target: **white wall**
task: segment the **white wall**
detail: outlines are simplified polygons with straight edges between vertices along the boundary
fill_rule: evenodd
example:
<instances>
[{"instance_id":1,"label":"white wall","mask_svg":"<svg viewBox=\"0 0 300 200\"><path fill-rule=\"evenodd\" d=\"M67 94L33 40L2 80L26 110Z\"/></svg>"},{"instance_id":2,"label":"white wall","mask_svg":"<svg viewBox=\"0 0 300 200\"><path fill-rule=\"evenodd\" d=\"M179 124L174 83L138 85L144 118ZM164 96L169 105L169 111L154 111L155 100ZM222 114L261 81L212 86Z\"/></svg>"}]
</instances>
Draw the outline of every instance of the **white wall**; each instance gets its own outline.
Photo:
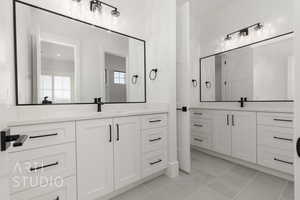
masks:
<instances>
[{"instance_id":1,"label":"white wall","mask_svg":"<svg viewBox=\"0 0 300 200\"><path fill-rule=\"evenodd\" d=\"M176 119L176 0L154 0L150 1L146 0L107 0L107 2L117 6L121 12L118 25L107 25L107 21L99 20L98 24L131 35L147 40L147 73L152 68L159 68L158 80L154 81L147 81L147 94L149 106L158 103L168 103L170 111L169 119L169 155L170 171L170 175L176 175L178 169L177 156ZM36 107L15 107L14 64L13 31L12 0L0 0L0 7L0 80L1 85L0 90L0 128L6 127L6 120L22 119L31 116L45 117L50 115L59 116L64 113L79 111L95 111L97 107L93 105L87 106L54 106L44 107L40 106ZM66 14L92 22L96 21L92 19L93 15L88 10L88 0L82 1L86 6L80 9L74 1L66 0L25 0L27 2ZM142 108L146 105L106 105L103 109L127 109ZM79 12L73 10L79 9Z\"/></svg>"}]
</instances>

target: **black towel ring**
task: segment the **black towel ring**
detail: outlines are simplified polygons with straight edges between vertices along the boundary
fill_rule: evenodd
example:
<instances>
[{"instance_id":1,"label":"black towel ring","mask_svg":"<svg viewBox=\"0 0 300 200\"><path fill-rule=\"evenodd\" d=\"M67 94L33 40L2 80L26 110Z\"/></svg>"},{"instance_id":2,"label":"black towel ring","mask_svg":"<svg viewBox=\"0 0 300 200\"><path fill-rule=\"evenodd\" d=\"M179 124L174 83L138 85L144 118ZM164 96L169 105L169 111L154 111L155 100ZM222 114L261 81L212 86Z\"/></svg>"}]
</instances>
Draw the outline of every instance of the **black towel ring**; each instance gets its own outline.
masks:
<instances>
[{"instance_id":1,"label":"black towel ring","mask_svg":"<svg viewBox=\"0 0 300 200\"><path fill-rule=\"evenodd\" d=\"M138 78L140 76L136 75L133 75L131 79L132 84L137 84Z\"/></svg>"},{"instance_id":2,"label":"black towel ring","mask_svg":"<svg viewBox=\"0 0 300 200\"><path fill-rule=\"evenodd\" d=\"M193 87L197 87L198 85L198 84L197 80L193 79L192 81L193 85Z\"/></svg>"},{"instance_id":3,"label":"black towel ring","mask_svg":"<svg viewBox=\"0 0 300 200\"><path fill-rule=\"evenodd\" d=\"M149 79L152 80L156 80L158 72L158 71L157 67L156 69L152 69L149 74Z\"/></svg>"}]
</instances>

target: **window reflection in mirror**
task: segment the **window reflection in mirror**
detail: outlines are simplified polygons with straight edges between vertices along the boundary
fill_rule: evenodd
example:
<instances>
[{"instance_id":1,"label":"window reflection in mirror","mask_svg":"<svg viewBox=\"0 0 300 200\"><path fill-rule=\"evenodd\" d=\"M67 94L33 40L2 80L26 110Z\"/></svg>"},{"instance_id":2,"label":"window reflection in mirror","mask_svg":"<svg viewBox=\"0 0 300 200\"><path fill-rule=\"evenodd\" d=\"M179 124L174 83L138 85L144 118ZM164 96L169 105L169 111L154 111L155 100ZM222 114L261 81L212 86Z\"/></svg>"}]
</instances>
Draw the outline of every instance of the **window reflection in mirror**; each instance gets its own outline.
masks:
<instances>
[{"instance_id":1,"label":"window reflection in mirror","mask_svg":"<svg viewBox=\"0 0 300 200\"><path fill-rule=\"evenodd\" d=\"M224 53L201 59L201 101L238 101L242 97L246 97L250 101L290 101L294 99L293 84L294 80L293 73L295 66L293 48L293 39L291 34L286 36L277 38L259 43L249 46Z\"/></svg>"},{"instance_id":2,"label":"window reflection in mirror","mask_svg":"<svg viewBox=\"0 0 300 200\"><path fill-rule=\"evenodd\" d=\"M143 40L110 31L97 27L53 13L51 13L16 1L16 33L15 38L17 55L16 59L17 71L17 105L76 103L93 103L95 97L103 97L103 102L110 103L145 102L145 41ZM138 75L137 83L133 84L130 80L134 75Z\"/></svg>"}]
</instances>

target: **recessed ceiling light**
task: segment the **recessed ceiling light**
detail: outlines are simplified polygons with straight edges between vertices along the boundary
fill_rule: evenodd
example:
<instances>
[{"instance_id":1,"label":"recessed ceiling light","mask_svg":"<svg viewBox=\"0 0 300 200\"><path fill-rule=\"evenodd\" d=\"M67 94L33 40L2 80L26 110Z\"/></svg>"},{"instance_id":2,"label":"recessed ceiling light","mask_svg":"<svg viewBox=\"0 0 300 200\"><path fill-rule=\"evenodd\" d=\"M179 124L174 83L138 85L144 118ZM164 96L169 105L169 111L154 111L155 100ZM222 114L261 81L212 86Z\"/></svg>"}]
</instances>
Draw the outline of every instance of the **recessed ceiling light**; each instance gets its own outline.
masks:
<instances>
[{"instance_id":1,"label":"recessed ceiling light","mask_svg":"<svg viewBox=\"0 0 300 200\"><path fill-rule=\"evenodd\" d=\"M57 57L61 57L61 53L60 55L58 52Z\"/></svg>"}]
</instances>

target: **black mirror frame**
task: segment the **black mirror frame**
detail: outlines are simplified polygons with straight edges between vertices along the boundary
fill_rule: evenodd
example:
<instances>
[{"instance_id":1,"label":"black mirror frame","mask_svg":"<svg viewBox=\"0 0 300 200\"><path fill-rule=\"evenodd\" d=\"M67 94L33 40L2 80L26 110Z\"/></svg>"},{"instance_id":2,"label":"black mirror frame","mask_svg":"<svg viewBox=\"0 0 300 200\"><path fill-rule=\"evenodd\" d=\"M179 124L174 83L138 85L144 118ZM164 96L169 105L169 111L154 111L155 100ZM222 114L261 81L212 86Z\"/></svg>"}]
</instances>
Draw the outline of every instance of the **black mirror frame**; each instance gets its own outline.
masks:
<instances>
[{"instance_id":1,"label":"black mirror frame","mask_svg":"<svg viewBox=\"0 0 300 200\"><path fill-rule=\"evenodd\" d=\"M45 105L41 104L21 104L19 103L18 94L18 70L17 39L17 27L16 23L17 13L16 7L17 3L33 8L49 13L59 16L67 18L74 21L78 22L107 31L111 33L116 34L133 39L143 42L144 46L144 101L140 102L104 102L104 104L136 104L147 103L147 82L146 75L147 77L146 67L147 63L146 54L146 41L142 39L122 33L100 26L78 19L50 10L41 7L28 3L18 0L12 0L13 2L13 23L14 45L14 50L15 72L15 92L16 106L32 106L63 105L85 105L94 104L94 102L86 103L65 103L49 104Z\"/></svg>"},{"instance_id":2,"label":"black mirror frame","mask_svg":"<svg viewBox=\"0 0 300 200\"><path fill-rule=\"evenodd\" d=\"M204 59L216 56L229 52L240 49L257 44L271 40L285 36L294 34L294 31L292 31L272 37L262 40L245 45L232 49L214 54L199 58L199 76L200 80L199 84L200 96L200 102L203 103L217 103L236 102L240 102L240 99L235 101L234 100L230 101L202 101L202 93L201 89L202 87L201 72L201 68L202 60L204 60ZM294 102L294 100L260 100L254 101L252 100L246 102L251 102L270 102Z\"/></svg>"}]
</instances>

